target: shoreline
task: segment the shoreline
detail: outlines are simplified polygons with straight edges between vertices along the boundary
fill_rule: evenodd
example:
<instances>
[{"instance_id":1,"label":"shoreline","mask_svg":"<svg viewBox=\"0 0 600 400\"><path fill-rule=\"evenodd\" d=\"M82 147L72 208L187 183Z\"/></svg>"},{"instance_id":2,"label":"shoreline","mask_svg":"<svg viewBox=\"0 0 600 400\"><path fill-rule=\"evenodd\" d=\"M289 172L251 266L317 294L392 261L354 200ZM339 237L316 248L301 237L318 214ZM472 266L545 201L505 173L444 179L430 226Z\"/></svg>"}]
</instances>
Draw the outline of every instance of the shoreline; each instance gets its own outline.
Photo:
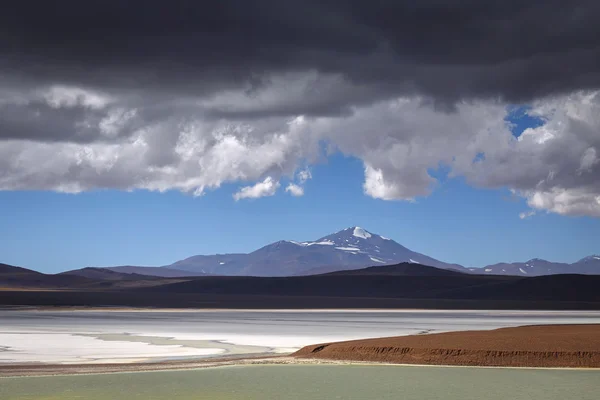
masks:
<instances>
[{"instance_id":1,"label":"shoreline","mask_svg":"<svg viewBox=\"0 0 600 400\"><path fill-rule=\"evenodd\" d=\"M190 313L231 312L261 313L274 312L297 313L304 313L308 312L315 313L334 313L338 312L359 313L409 313L413 312L426 313L434 313L438 312L449 313L483 313L490 312L508 314L512 313L527 314L560 314L571 315L575 313L579 315L600 315L600 310L588 310L584 309L578 310L554 309L475 309L413 308L297 308L204 308L165 308L143 307L120 307L110 306L104 307L92 306L5 306L0 305L0 311L29 311L52 312L88 312L92 313L105 312L167 313Z\"/></svg>"},{"instance_id":2,"label":"shoreline","mask_svg":"<svg viewBox=\"0 0 600 400\"><path fill-rule=\"evenodd\" d=\"M476 365L428 364L398 363L363 361L301 358L288 355L254 358L250 357L218 360L207 360L143 363L117 364L71 364L17 365L12 366L0 365L0 379L11 378L45 377L136 373L178 371L190 371L207 369L233 367L264 366L309 365L348 366L372 366L428 368L467 368L490 369L531 370L594 371L600 371L598 367L544 367Z\"/></svg>"},{"instance_id":3,"label":"shoreline","mask_svg":"<svg viewBox=\"0 0 600 400\"><path fill-rule=\"evenodd\" d=\"M274 365L291 363L289 355L278 355L268 356L262 355L258 357L245 356L241 357L205 358L165 361L148 361L125 363L87 364L32 364L0 364L0 378L17 377L46 376L87 375L117 373L153 372L166 371L189 370L229 366L270 364ZM310 361L305 364L316 363Z\"/></svg>"},{"instance_id":4,"label":"shoreline","mask_svg":"<svg viewBox=\"0 0 600 400\"><path fill-rule=\"evenodd\" d=\"M579 325L533 325L482 331L463 331L358 340L309 345L294 353L278 355L267 355L263 354L155 361L146 360L127 363L71 364L0 364L0 378L13 377L76 375L186 370L240 366L265 365L361 365L433 367L553 369L568 370L600 370L600 324L583 324Z\"/></svg>"}]
</instances>

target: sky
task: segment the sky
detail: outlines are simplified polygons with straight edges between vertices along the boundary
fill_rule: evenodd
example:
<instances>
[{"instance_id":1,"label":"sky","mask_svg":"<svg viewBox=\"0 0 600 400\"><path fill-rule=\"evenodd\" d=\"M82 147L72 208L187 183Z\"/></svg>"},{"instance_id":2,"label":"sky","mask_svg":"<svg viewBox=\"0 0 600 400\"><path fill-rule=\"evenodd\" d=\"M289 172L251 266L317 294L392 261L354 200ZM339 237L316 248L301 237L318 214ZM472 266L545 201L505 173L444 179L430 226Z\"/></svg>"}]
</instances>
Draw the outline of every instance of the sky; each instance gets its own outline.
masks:
<instances>
[{"instance_id":1,"label":"sky","mask_svg":"<svg viewBox=\"0 0 600 400\"><path fill-rule=\"evenodd\" d=\"M133 265L165 265L190 255L250 251L279 239L312 240L355 224L393 239L415 251L469 267L534 258L571 262L600 251L600 24L600 5L597 1L509 0L502 2L439 0L408 1L306 0L244 2L237 0L215 2L174 0L168 4L150 0L143 7L114 0L44 4L23 0L0 15L0 242L0 262L52 272L88 266Z\"/></svg>"}]
</instances>

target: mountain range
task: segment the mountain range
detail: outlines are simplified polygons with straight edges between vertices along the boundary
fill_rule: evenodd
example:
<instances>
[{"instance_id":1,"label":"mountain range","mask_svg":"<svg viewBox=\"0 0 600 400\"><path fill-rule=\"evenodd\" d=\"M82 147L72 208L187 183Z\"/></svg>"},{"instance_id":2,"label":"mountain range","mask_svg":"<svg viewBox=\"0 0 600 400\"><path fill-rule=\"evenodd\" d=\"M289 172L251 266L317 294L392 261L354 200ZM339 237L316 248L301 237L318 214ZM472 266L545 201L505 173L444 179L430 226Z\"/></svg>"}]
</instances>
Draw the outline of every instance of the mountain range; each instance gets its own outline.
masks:
<instances>
[{"instance_id":1,"label":"mountain range","mask_svg":"<svg viewBox=\"0 0 600 400\"><path fill-rule=\"evenodd\" d=\"M597 289L600 282L600 275L590 276L572 274L531 277L471 274L450 269L442 269L414 263L400 263L312 275L287 277L223 276L154 277L124 273L98 268L87 268L78 272L50 275L0 263L0 307L29 306L193 308L245 308L264 309L297 308L362 308L499 309L600 309L600 294Z\"/></svg>"},{"instance_id":2,"label":"mountain range","mask_svg":"<svg viewBox=\"0 0 600 400\"><path fill-rule=\"evenodd\" d=\"M355 226L340 231L313 241L282 240L265 246L250 253L239 253L193 256L162 267L150 267L128 266L108 267L103 269L124 273L168 278L215 275L228 276L295 276L319 274L342 270L358 269L370 266L404 263L421 264L443 269L477 274L492 275L537 276L561 274L600 274L600 256L592 255L571 264L554 262L538 259L533 259L525 262L501 263L478 268L466 268L458 264L448 263L411 250L390 239ZM67 272L71 274L89 275L90 271L86 269Z\"/></svg>"},{"instance_id":3,"label":"mountain range","mask_svg":"<svg viewBox=\"0 0 600 400\"><path fill-rule=\"evenodd\" d=\"M600 274L600 256L596 255L591 255L571 264L554 262L536 258L525 262L505 263L500 263L487 266L483 268L470 268L469 271L479 273L497 275L534 276L552 275L561 274L580 274L593 275Z\"/></svg>"},{"instance_id":4,"label":"mountain range","mask_svg":"<svg viewBox=\"0 0 600 400\"><path fill-rule=\"evenodd\" d=\"M147 267L108 267L113 271L161 276L168 272L172 276L183 274L199 276L206 275L251 276L288 276L309 275L351 269L357 269L375 265L386 265L404 262L427 265L439 268L466 271L464 267L457 264L450 264L413 251L390 239L367 231L359 227L351 227L313 241L302 242L291 240L282 240L268 245L248 254L225 254L193 256L158 269Z\"/></svg>"},{"instance_id":5,"label":"mountain range","mask_svg":"<svg viewBox=\"0 0 600 400\"><path fill-rule=\"evenodd\" d=\"M572 264L557 263L536 259L521 263L503 263L480 268L470 268L444 262L411 250L392 240L358 227L351 227L316 240L303 242L288 240L275 242L248 254L223 254L194 256L163 267L124 266L104 268L90 267L51 275L0 263L0 306L68 306L210 308L374 308L539 309L600 309L600 296L597 288L600 283L600 257L593 255Z\"/></svg>"}]
</instances>

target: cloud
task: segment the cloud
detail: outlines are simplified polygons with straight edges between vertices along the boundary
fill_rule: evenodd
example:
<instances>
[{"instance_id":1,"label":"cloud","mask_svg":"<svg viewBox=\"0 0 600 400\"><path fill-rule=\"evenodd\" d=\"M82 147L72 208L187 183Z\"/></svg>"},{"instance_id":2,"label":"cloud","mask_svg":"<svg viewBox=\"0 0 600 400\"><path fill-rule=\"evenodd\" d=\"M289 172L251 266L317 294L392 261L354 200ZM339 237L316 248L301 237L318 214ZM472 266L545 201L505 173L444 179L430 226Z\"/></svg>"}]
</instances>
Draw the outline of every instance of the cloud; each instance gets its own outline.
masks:
<instances>
[{"instance_id":1,"label":"cloud","mask_svg":"<svg viewBox=\"0 0 600 400\"><path fill-rule=\"evenodd\" d=\"M600 216L600 166L596 160L595 149L600 147L600 91L582 91L563 96L556 96L535 101L529 113L543 119L545 123L541 127L527 129L517 140L507 136L502 141L493 145L487 144L485 150L485 161L473 165L474 168L462 170L472 184L484 187L510 187L527 199L528 205L534 209L549 211L564 215L579 215Z\"/></svg>"},{"instance_id":2,"label":"cloud","mask_svg":"<svg viewBox=\"0 0 600 400\"><path fill-rule=\"evenodd\" d=\"M323 145L364 162L364 194L383 200L410 200L431 194L436 188L435 170L442 167L476 187L511 189L533 209L568 215L600 216L600 71L597 67L600 59L600 2L589 0L569 2L554 0L488 2L448 0L366 2L349 0L327 2L262 0L251 4L230 0L209 3L174 0L166 10L158 1L145 2L144 9L115 0L63 1L54 5L24 0L1 12L0 62L0 190L48 190L72 192L109 188L125 190L178 190L198 196L227 182L250 184L269 176L272 188L288 178L300 189L311 176L309 166L323 159ZM528 114L544 121L515 139L506 120L513 103L529 103ZM264 181L246 187L249 193L259 193ZM553 29L540 29L539 20Z\"/></svg>"},{"instance_id":3,"label":"cloud","mask_svg":"<svg viewBox=\"0 0 600 400\"><path fill-rule=\"evenodd\" d=\"M295 197L300 197L304 195L304 185L308 179L312 179L312 175L310 169L307 167L297 172L296 176L298 184L294 183L289 183L285 190L285 191L289 193Z\"/></svg>"},{"instance_id":4,"label":"cloud","mask_svg":"<svg viewBox=\"0 0 600 400\"><path fill-rule=\"evenodd\" d=\"M580 166L579 171L582 173L590 171L594 165L600 161L597 155L595 147L589 147L584 153L581 158Z\"/></svg>"},{"instance_id":5,"label":"cloud","mask_svg":"<svg viewBox=\"0 0 600 400\"><path fill-rule=\"evenodd\" d=\"M304 195L304 189L303 187L293 183L291 183L286 187L285 191L289 193L293 196L296 197L300 197Z\"/></svg>"},{"instance_id":6,"label":"cloud","mask_svg":"<svg viewBox=\"0 0 600 400\"><path fill-rule=\"evenodd\" d=\"M553 188L545 191L531 191L526 193L528 205L535 209L545 210L564 215L585 216L583 215L600 217L600 196L595 192L590 192L580 189Z\"/></svg>"},{"instance_id":7,"label":"cloud","mask_svg":"<svg viewBox=\"0 0 600 400\"><path fill-rule=\"evenodd\" d=\"M62 108L83 108L88 112L105 114L86 115L65 126L81 127L70 132L74 140L62 141L43 139L18 140L14 138L0 141L0 187L4 190L38 189L77 192L98 188L165 190L179 190L199 195L226 182L251 181L270 175L277 182L281 176L292 176L300 163L314 162L320 158L320 143L326 142L345 154L357 157L365 163L365 194L385 200L409 200L428 195L435 189L436 180L429 172L445 165L453 177L464 176L474 187L511 188L524 197L532 208L568 215L598 215L600 189L597 157L600 105L598 91L584 91L541 99L533 103L529 113L546 121L542 126L528 129L516 140L506 120L509 111L505 103L494 101L464 101L456 104L452 112L441 110L421 96L401 97L356 108L350 115L307 117L282 117L238 119L214 119L177 110L163 119L145 118L150 112L143 107L125 108L113 97L112 102L91 106L78 102L60 103ZM312 175L305 169L295 174L300 187ZM94 131L100 138L91 140L85 136Z\"/></svg>"},{"instance_id":8,"label":"cloud","mask_svg":"<svg viewBox=\"0 0 600 400\"><path fill-rule=\"evenodd\" d=\"M309 168L305 168L297 173L297 177L298 181L300 184L304 184L307 180L312 179L312 175L310 170Z\"/></svg>"},{"instance_id":9,"label":"cloud","mask_svg":"<svg viewBox=\"0 0 600 400\"><path fill-rule=\"evenodd\" d=\"M365 163L365 194L385 200L408 200L428 195L435 189L436 179L429 173L443 165L450 169L450 176L464 176L474 187L511 188L526 199L532 208L568 215L598 215L599 178L596 148L600 148L600 104L598 91L584 91L541 99L533 103L529 113L546 121L542 126L528 129L516 140L506 120L509 111L504 103L493 101L465 101L457 104L452 112L442 111L422 97L402 97L356 108L351 115L310 117L280 117L234 120L209 118L176 112L163 119L144 118L148 111L141 107L131 109L119 107L102 117L84 118L68 125L82 126L84 131L72 133L76 139L70 141L5 139L0 142L0 187L4 190L36 189L75 192L99 188L166 190L179 190L199 195L226 182L254 181L268 175L277 180L283 176L292 176L300 163L314 162L320 158L320 143L324 141L346 154L357 157ZM296 173L297 185L301 186L311 175L308 169ZM102 139L86 140L84 132L100 132ZM87 108L99 113L111 106L105 103ZM81 103L71 102L60 107L81 107Z\"/></svg>"},{"instance_id":10,"label":"cloud","mask_svg":"<svg viewBox=\"0 0 600 400\"><path fill-rule=\"evenodd\" d=\"M12 6L0 15L0 26L4 27L0 47L3 59L1 76L15 84L39 85L50 82L120 91L168 95L173 99L200 96L212 96L227 90L243 89L252 96L270 86L275 76L313 71L317 79L310 89L324 94L325 101L313 95L316 107L305 100L277 108L288 113L309 114L338 113L352 104L403 95L419 94L434 99L441 105L465 98L498 98L513 102L522 102L549 95L596 87L600 84L600 72L597 67L600 51L596 38L600 36L600 6L596 0L578 0L566 4L559 0L509 0L494 4L469 0L379 1L343 0L327 2L312 0L291 0L283 4L276 0L266 0L245 4L235 0L208 2L173 1L167 9L157 0L146 2L142 13L137 5L125 5L119 0L92 0L83 5L75 0L65 0L52 5L26 0ZM553 28L540 30L539 21Z\"/></svg>"},{"instance_id":11,"label":"cloud","mask_svg":"<svg viewBox=\"0 0 600 400\"><path fill-rule=\"evenodd\" d=\"M519 214L519 218L522 219L526 219L531 217L535 215L537 211L531 210L530 211L522 212Z\"/></svg>"},{"instance_id":12,"label":"cloud","mask_svg":"<svg viewBox=\"0 0 600 400\"><path fill-rule=\"evenodd\" d=\"M0 190L50 190L72 192L110 188L126 190L143 189L161 191L174 190L201 195L207 190L219 188L224 182L255 181L265 176L279 177L293 174L300 160L310 159L318 150L317 142L308 135L300 135L297 126L288 124L286 119L255 121L250 125L244 121L208 120L191 115L170 115L161 120L143 120L143 111L133 116L136 120L134 129L125 128L104 138L90 141L85 139L71 141L0 139ZM85 131L100 131L103 125L117 125L121 122L111 119L109 124L103 119L69 123L68 126L85 125ZM80 136L76 130L73 135Z\"/></svg>"},{"instance_id":13,"label":"cloud","mask_svg":"<svg viewBox=\"0 0 600 400\"><path fill-rule=\"evenodd\" d=\"M450 113L437 110L435 106L424 102L422 97L403 97L359 109L349 118L319 118L312 128L313 132L322 130L328 141L336 144L338 149L345 154L360 158L365 163L365 193L373 197L388 200L410 200L430 194L436 185L436 179L430 175L430 170L436 170L442 165L450 167L455 174L463 174L471 170L474 158L488 146L492 147L506 137L512 136L504 119L507 111L505 105L495 102L463 102L456 105L456 111Z\"/></svg>"},{"instance_id":14,"label":"cloud","mask_svg":"<svg viewBox=\"0 0 600 400\"><path fill-rule=\"evenodd\" d=\"M270 176L264 179L264 181L256 183L255 185L243 187L237 192L232 197L237 201L250 198L254 199L269 196L273 196L276 192L279 187L280 187L280 183L276 181Z\"/></svg>"},{"instance_id":15,"label":"cloud","mask_svg":"<svg viewBox=\"0 0 600 400\"><path fill-rule=\"evenodd\" d=\"M382 170L374 168L367 164L365 166L365 179L363 187L365 194L377 199L388 200L414 200L411 196L406 193L406 188L402 188L397 182L387 180L384 178Z\"/></svg>"}]
</instances>

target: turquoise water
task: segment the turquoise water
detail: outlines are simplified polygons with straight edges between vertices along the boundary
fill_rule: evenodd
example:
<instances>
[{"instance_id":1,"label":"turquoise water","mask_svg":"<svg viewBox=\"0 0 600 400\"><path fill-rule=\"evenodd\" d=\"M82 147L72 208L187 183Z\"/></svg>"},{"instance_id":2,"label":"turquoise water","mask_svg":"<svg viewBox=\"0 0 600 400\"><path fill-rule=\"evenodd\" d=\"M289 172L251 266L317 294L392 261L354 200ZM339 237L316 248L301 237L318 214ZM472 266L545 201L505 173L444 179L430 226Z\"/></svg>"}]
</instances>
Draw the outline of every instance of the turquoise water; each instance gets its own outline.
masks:
<instances>
[{"instance_id":1,"label":"turquoise water","mask_svg":"<svg viewBox=\"0 0 600 400\"><path fill-rule=\"evenodd\" d=\"M342 365L282 365L224 367L185 371L177 371L45 377L0 378L0 400L47 400L82 399L97 400L139 399L150 400L160 399L239 400L296 399L300 400L327 399L385 400L389 399L458 400L526 400L540 399L547 400L597 400L600 396L600 371L586 370L541 370L386 366Z\"/></svg>"}]
</instances>

